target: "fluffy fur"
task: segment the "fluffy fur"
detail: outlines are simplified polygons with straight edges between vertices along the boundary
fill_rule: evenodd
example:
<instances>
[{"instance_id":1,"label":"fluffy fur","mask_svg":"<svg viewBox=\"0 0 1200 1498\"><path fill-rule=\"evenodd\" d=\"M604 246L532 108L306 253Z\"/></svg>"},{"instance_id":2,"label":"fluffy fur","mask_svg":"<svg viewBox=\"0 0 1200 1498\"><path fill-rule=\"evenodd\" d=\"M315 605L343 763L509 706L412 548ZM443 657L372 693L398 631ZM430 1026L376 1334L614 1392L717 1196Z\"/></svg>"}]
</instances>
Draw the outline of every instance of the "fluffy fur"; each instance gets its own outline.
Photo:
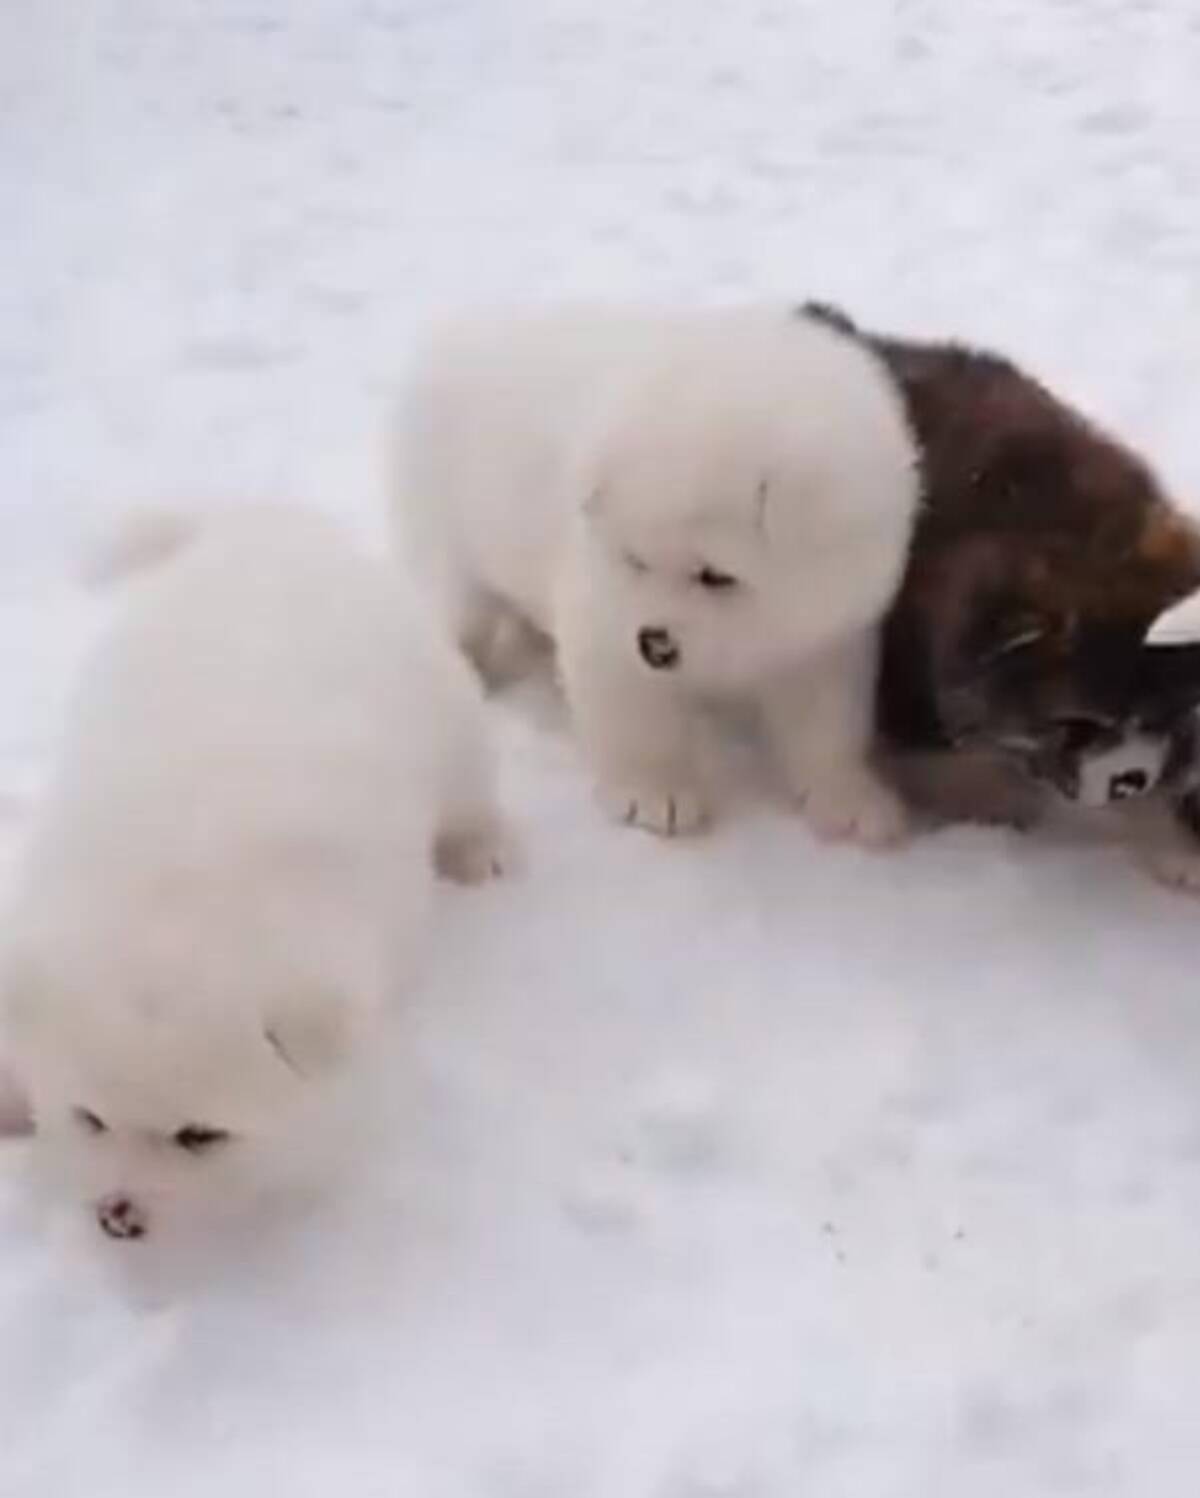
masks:
<instances>
[{"instance_id":1,"label":"fluffy fur","mask_svg":"<svg viewBox=\"0 0 1200 1498\"><path fill-rule=\"evenodd\" d=\"M461 323L436 336L419 363L406 411L397 514L403 541L454 635L486 672L496 667L496 643L518 620L552 638L573 722L607 807L616 818L667 834L695 829L711 812L712 786L698 707L708 699L747 698L759 706L785 781L819 833L886 843L902 831L901 805L868 765L877 627L903 569L917 497L914 450L899 401L873 355L820 327L795 322L780 308L678 313L630 309L567 307Z\"/></svg>"},{"instance_id":2,"label":"fluffy fur","mask_svg":"<svg viewBox=\"0 0 1200 1498\"><path fill-rule=\"evenodd\" d=\"M1193 618L1184 634L1163 635L1163 616L1200 588L1200 537L1193 522L1173 506L1147 463L1013 364L991 353L953 344L916 342L864 332L840 309L810 302L800 312L863 345L884 359L903 395L920 448L925 499L905 577L885 627L878 714L896 778L911 798L942 815L1030 823L1044 813L1051 782L1073 799L1088 799L1088 779L1080 776L1080 754L1099 754L1142 734L1188 734L1190 716L1200 698L1200 648ZM1200 883L1194 833L1169 804L1180 778L1170 775L1146 805L1121 811L1148 863L1171 883Z\"/></svg>"},{"instance_id":3,"label":"fluffy fur","mask_svg":"<svg viewBox=\"0 0 1200 1498\"><path fill-rule=\"evenodd\" d=\"M1145 639L1151 624L1168 608L1200 587L1200 538L1193 523L1171 504L1151 470L1140 458L1003 357L954 344L921 343L862 332L839 310L808 303L805 315L843 332L881 356L897 381L919 442L925 498L902 587L887 618L879 703L881 730L898 746L926 749L965 744L998 748L1041 746L1047 726L1078 719L1113 720L1133 715L1142 688L1156 689L1155 671L1147 668Z\"/></svg>"},{"instance_id":4,"label":"fluffy fur","mask_svg":"<svg viewBox=\"0 0 1200 1498\"><path fill-rule=\"evenodd\" d=\"M54 781L19 878L0 973L0 1011L6 1047L32 1099L39 1146L52 1171L113 1237L135 1237L216 1210L231 1192L263 1184L314 1157L324 1104L388 1001L404 986L422 945L436 852L449 872L472 879L498 864L502 834L493 802L481 697L468 669L405 598L391 568L361 557L330 522L304 511L266 507L222 512L197 526L140 521L103 559L100 572L151 567L83 673Z\"/></svg>"}]
</instances>

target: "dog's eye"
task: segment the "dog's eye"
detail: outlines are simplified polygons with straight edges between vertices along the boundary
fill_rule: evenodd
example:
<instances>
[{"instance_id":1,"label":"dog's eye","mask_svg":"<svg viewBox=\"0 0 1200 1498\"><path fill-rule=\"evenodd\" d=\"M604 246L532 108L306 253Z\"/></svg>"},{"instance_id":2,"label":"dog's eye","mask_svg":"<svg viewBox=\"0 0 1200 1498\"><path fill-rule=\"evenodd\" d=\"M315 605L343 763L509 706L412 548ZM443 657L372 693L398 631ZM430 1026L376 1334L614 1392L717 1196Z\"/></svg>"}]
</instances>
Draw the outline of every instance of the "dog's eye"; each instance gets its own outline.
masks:
<instances>
[{"instance_id":1,"label":"dog's eye","mask_svg":"<svg viewBox=\"0 0 1200 1498\"><path fill-rule=\"evenodd\" d=\"M173 1144L189 1153L200 1154L228 1142L230 1138L228 1131L200 1125L188 1125L179 1129L173 1136Z\"/></svg>"},{"instance_id":2,"label":"dog's eye","mask_svg":"<svg viewBox=\"0 0 1200 1498\"><path fill-rule=\"evenodd\" d=\"M638 574L644 574L649 570L648 566L642 559L632 552L625 551L622 554L624 562L631 572Z\"/></svg>"},{"instance_id":3,"label":"dog's eye","mask_svg":"<svg viewBox=\"0 0 1200 1498\"><path fill-rule=\"evenodd\" d=\"M1068 750L1078 752L1094 748L1104 740L1110 738L1116 725L1115 720L1109 718L1082 716L1065 716L1055 720L1055 726Z\"/></svg>"},{"instance_id":4,"label":"dog's eye","mask_svg":"<svg viewBox=\"0 0 1200 1498\"><path fill-rule=\"evenodd\" d=\"M732 575L706 564L697 570L693 575L693 580L702 587L709 590L718 591L728 591L738 586L738 579Z\"/></svg>"},{"instance_id":5,"label":"dog's eye","mask_svg":"<svg viewBox=\"0 0 1200 1498\"><path fill-rule=\"evenodd\" d=\"M73 1110L73 1116L76 1122L87 1131L96 1135L108 1132L108 1126L97 1114L83 1107L78 1107Z\"/></svg>"}]
</instances>

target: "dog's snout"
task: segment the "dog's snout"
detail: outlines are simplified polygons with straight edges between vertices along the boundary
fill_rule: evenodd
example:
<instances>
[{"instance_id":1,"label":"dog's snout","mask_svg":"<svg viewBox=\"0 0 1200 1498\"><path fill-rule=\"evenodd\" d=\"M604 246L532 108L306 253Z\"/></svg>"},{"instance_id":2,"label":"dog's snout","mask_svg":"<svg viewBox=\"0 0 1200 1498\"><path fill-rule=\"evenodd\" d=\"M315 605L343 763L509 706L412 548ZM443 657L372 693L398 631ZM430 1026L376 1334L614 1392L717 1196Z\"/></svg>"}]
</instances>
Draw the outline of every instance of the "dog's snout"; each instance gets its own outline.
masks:
<instances>
[{"instance_id":1,"label":"dog's snout","mask_svg":"<svg viewBox=\"0 0 1200 1498\"><path fill-rule=\"evenodd\" d=\"M663 627L644 627L638 631L637 640L639 653L647 665L656 670L671 669L679 663L680 650L670 632Z\"/></svg>"},{"instance_id":2,"label":"dog's snout","mask_svg":"<svg viewBox=\"0 0 1200 1498\"><path fill-rule=\"evenodd\" d=\"M1132 769L1111 777L1109 784L1109 799L1115 801L1141 796L1149 787L1149 776L1146 771L1139 769Z\"/></svg>"},{"instance_id":3,"label":"dog's snout","mask_svg":"<svg viewBox=\"0 0 1200 1498\"><path fill-rule=\"evenodd\" d=\"M147 1217L133 1198L122 1194L114 1194L104 1198L96 1204L95 1212L99 1226L109 1237L121 1240L135 1240L145 1236L148 1229Z\"/></svg>"}]
</instances>

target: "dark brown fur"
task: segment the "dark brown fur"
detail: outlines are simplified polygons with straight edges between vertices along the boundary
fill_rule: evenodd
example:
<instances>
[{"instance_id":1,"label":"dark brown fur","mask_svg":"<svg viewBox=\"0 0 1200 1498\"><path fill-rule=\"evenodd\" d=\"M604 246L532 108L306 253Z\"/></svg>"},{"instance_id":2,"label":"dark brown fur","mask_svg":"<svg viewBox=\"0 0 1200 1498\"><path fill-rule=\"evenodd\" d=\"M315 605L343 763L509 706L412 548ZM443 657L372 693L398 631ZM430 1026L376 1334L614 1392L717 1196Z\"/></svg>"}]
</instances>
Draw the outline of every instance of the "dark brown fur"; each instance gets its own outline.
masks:
<instances>
[{"instance_id":1,"label":"dark brown fur","mask_svg":"<svg viewBox=\"0 0 1200 1498\"><path fill-rule=\"evenodd\" d=\"M1194 526L1169 503L1153 473L1141 459L1004 358L952 344L921 343L863 333L839 310L809 303L803 311L865 342L883 358L902 390L923 458L924 500L903 584L885 629L879 700L880 724L886 739L905 748L929 749L969 742L1019 747L1065 719L1118 718L1129 711L1141 680L1144 635L1159 613L1200 586L1200 538Z\"/></svg>"}]
</instances>

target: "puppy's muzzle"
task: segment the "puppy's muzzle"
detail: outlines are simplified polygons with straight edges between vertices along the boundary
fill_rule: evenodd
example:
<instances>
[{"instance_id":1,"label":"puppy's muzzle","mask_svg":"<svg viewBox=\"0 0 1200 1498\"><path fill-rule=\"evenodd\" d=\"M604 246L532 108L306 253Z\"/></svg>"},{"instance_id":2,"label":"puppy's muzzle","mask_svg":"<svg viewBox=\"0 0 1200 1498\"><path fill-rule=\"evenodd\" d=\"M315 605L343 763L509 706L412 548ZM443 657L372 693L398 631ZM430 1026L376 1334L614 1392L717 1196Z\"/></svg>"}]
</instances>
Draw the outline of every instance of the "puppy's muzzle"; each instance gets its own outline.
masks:
<instances>
[{"instance_id":1,"label":"puppy's muzzle","mask_svg":"<svg viewBox=\"0 0 1200 1498\"><path fill-rule=\"evenodd\" d=\"M148 1230L148 1222L145 1213L131 1197L120 1194L113 1194L102 1199L96 1204L95 1213L98 1224L105 1234L116 1240L134 1240L143 1238Z\"/></svg>"},{"instance_id":2,"label":"puppy's muzzle","mask_svg":"<svg viewBox=\"0 0 1200 1498\"><path fill-rule=\"evenodd\" d=\"M673 669L680 661L680 649L668 630L660 627L646 627L639 630L637 637L638 650L644 662L653 669L659 670Z\"/></svg>"}]
</instances>

